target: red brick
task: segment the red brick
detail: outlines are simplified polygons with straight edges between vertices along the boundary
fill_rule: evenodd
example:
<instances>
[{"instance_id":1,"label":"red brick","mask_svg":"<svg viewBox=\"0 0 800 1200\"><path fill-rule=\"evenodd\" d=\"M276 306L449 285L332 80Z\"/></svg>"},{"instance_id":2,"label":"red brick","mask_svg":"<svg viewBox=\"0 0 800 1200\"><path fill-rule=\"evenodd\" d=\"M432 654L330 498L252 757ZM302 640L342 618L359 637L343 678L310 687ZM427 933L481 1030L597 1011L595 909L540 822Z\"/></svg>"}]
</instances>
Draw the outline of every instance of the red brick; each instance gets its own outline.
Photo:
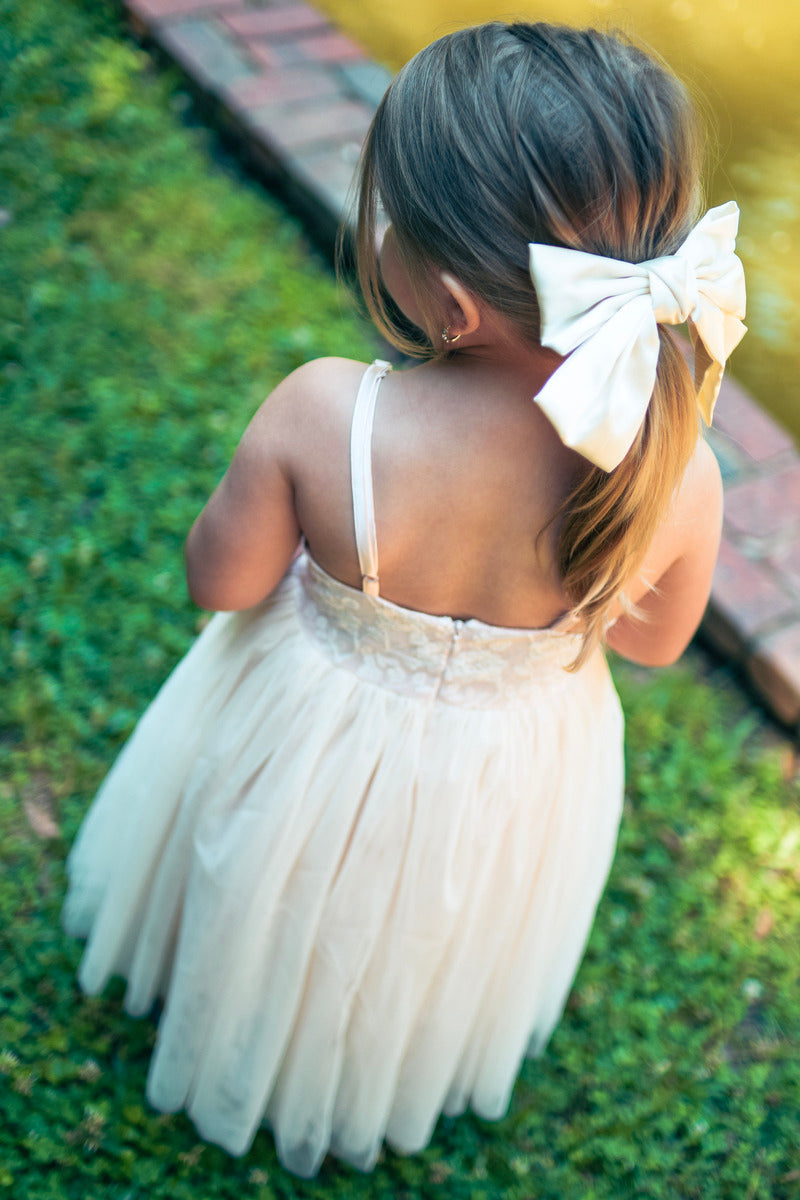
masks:
<instances>
[{"instance_id":1,"label":"red brick","mask_svg":"<svg viewBox=\"0 0 800 1200\"><path fill-rule=\"evenodd\" d=\"M280 5L273 7L227 14L224 19L233 31L241 36L248 37L255 36L277 38L289 36L302 31L325 30L330 28L324 17L308 5L299 2Z\"/></svg>"},{"instance_id":2,"label":"red brick","mask_svg":"<svg viewBox=\"0 0 800 1200\"><path fill-rule=\"evenodd\" d=\"M714 425L730 437L749 459L759 462L792 449L794 445L791 436L734 381L726 376L724 380L714 415Z\"/></svg>"},{"instance_id":3,"label":"red brick","mask_svg":"<svg viewBox=\"0 0 800 1200\"><path fill-rule=\"evenodd\" d=\"M323 64L341 65L367 62L364 52L355 42L341 34L332 32L314 36L298 36L279 40L259 38L247 38L247 49L255 59L271 69L288 66Z\"/></svg>"},{"instance_id":4,"label":"red brick","mask_svg":"<svg viewBox=\"0 0 800 1200\"><path fill-rule=\"evenodd\" d=\"M769 561L779 575L783 577L787 584L800 594L800 539L791 542L787 545L770 553Z\"/></svg>"},{"instance_id":5,"label":"red brick","mask_svg":"<svg viewBox=\"0 0 800 1200\"><path fill-rule=\"evenodd\" d=\"M371 108L357 102L343 99L334 101L328 104L286 108L267 106L262 110L249 110L248 125L262 132L272 144L285 151L316 146L333 146L338 142L362 142L373 115Z\"/></svg>"},{"instance_id":6,"label":"red brick","mask_svg":"<svg viewBox=\"0 0 800 1200\"><path fill-rule=\"evenodd\" d=\"M222 9L226 9L240 6L242 0L125 0L127 7L137 16L143 20L156 22L174 17L189 15L196 12L207 11L215 12Z\"/></svg>"},{"instance_id":7,"label":"red brick","mask_svg":"<svg viewBox=\"0 0 800 1200\"><path fill-rule=\"evenodd\" d=\"M282 52L287 45L292 46L292 43L273 43L249 38L246 43L247 53L258 63L269 70L277 70L290 65L296 65L296 57L294 61L292 55L286 55Z\"/></svg>"},{"instance_id":8,"label":"red brick","mask_svg":"<svg viewBox=\"0 0 800 1200\"><path fill-rule=\"evenodd\" d=\"M237 81L225 93L235 109L248 110L262 105L290 103L323 99L337 95L340 91L338 83L334 77L322 71L309 68L284 68Z\"/></svg>"},{"instance_id":9,"label":"red brick","mask_svg":"<svg viewBox=\"0 0 800 1200\"><path fill-rule=\"evenodd\" d=\"M714 575L710 605L705 627L712 639L728 649L728 644L735 643L740 647L768 625L792 615L798 607L782 587L779 578L768 564L747 557L727 539L723 539Z\"/></svg>"},{"instance_id":10,"label":"red brick","mask_svg":"<svg viewBox=\"0 0 800 1200\"><path fill-rule=\"evenodd\" d=\"M800 721L800 615L797 622L761 639L747 663L747 671L757 689L780 719L792 725Z\"/></svg>"},{"instance_id":11,"label":"red brick","mask_svg":"<svg viewBox=\"0 0 800 1200\"><path fill-rule=\"evenodd\" d=\"M339 69L346 81L349 89L358 98L371 105L373 109L377 108L391 81L392 75L383 67L368 59L355 62L340 64Z\"/></svg>"},{"instance_id":12,"label":"red brick","mask_svg":"<svg viewBox=\"0 0 800 1200\"><path fill-rule=\"evenodd\" d=\"M255 77L251 64L240 51L238 44L212 19L191 17L160 25L156 35L162 46L205 90L218 94L236 82Z\"/></svg>"},{"instance_id":13,"label":"red brick","mask_svg":"<svg viewBox=\"0 0 800 1200\"><path fill-rule=\"evenodd\" d=\"M726 523L739 533L758 538L765 538L780 531L797 527L800 534L800 460L773 474L765 468L758 477L729 487L725 494Z\"/></svg>"},{"instance_id":14,"label":"red brick","mask_svg":"<svg viewBox=\"0 0 800 1200\"><path fill-rule=\"evenodd\" d=\"M300 152L289 159L289 169L293 175L337 221L341 220L349 195L358 158L354 148L343 146L324 151Z\"/></svg>"},{"instance_id":15,"label":"red brick","mask_svg":"<svg viewBox=\"0 0 800 1200\"><path fill-rule=\"evenodd\" d=\"M364 52L360 46L345 35L333 31L319 35L304 37L298 44L300 50L309 60L327 63L360 61L366 57Z\"/></svg>"},{"instance_id":16,"label":"red brick","mask_svg":"<svg viewBox=\"0 0 800 1200\"><path fill-rule=\"evenodd\" d=\"M305 39L301 36L277 40L260 38L247 38L247 50L254 58L270 69L278 69L287 67L308 66L316 65L305 53L303 46Z\"/></svg>"}]
</instances>

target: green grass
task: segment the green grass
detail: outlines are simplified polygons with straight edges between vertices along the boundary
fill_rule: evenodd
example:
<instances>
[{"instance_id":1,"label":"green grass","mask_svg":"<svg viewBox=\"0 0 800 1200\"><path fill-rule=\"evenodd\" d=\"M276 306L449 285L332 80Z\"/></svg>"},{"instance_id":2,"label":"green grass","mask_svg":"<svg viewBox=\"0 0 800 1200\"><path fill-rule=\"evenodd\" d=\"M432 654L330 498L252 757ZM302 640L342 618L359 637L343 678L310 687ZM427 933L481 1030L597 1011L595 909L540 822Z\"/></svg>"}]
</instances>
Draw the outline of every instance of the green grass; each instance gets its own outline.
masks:
<instances>
[{"instance_id":1,"label":"green grass","mask_svg":"<svg viewBox=\"0 0 800 1200\"><path fill-rule=\"evenodd\" d=\"M184 99L174 76L159 74L123 33L115 5L62 0L0 1L0 179L9 220L0 230L0 438L6 467L0 565L2 724L0 731L0 963L0 1194L32 1200L209 1200L226 1197L450 1197L567 1200L639 1197L771 1200L800 1196L800 953L800 816L791 755L717 671L698 679L699 660L657 675L617 668L628 714L629 794L617 860L567 1012L543 1060L526 1065L507 1120L491 1126L470 1118L441 1122L429 1151L411 1160L387 1154L369 1178L330 1162L311 1184L283 1173L265 1133L243 1161L198 1142L186 1118L157 1116L142 1098L154 1025L123 1016L118 984L100 999L83 998L74 985L80 949L58 929L66 849L97 785L138 715L198 627L182 581L182 539L263 393L302 360L320 353L372 357L371 341L292 221L253 186L213 163L206 132L186 128Z\"/></svg>"}]
</instances>

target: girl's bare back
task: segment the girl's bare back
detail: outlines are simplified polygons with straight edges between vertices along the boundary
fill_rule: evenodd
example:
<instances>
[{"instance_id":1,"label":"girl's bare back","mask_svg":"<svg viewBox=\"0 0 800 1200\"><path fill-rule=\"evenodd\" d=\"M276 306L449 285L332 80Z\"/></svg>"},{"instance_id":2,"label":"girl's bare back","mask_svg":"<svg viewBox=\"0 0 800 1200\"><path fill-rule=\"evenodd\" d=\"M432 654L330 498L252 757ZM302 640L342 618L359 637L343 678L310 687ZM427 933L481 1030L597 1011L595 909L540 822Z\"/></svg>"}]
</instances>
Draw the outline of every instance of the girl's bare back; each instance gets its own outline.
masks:
<instances>
[{"instance_id":1,"label":"girl's bare back","mask_svg":"<svg viewBox=\"0 0 800 1200\"><path fill-rule=\"evenodd\" d=\"M554 563L554 531L546 529L569 488L571 474L580 469L577 457L564 449L517 379L500 379L488 366L462 362L389 373L380 386L373 433L372 454L382 594L398 604L436 614L478 618L493 625L544 627L563 614L566 605ZM349 422L362 364L342 364L327 392L319 402L336 410L336 430L293 463L298 519L313 555L330 574L360 587L350 508Z\"/></svg>"},{"instance_id":2,"label":"girl's bare back","mask_svg":"<svg viewBox=\"0 0 800 1200\"><path fill-rule=\"evenodd\" d=\"M486 356L392 372L381 385L376 411L372 455L382 594L398 606L516 628L546 628L570 608L560 583L556 554L559 509L586 467L580 456L565 447L531 399L531 372L500 365L501 347L494 361ZM312 361L284 381L257 413L226 476L193 530L187 548L190 589L198 602L212 608L245 608L263 598L282 575L303 535L313 558L333 576L354 587L362 586L353 530L349 451L352 405L366 365L341 358ZM671 661L682 652L699 619L710 585L721 522L721 481L714 457L701 441L671 509L625 593L649 615L645 622L624 616L618 605L608 642L640 663Z\"/></svg>"}]
</instances>

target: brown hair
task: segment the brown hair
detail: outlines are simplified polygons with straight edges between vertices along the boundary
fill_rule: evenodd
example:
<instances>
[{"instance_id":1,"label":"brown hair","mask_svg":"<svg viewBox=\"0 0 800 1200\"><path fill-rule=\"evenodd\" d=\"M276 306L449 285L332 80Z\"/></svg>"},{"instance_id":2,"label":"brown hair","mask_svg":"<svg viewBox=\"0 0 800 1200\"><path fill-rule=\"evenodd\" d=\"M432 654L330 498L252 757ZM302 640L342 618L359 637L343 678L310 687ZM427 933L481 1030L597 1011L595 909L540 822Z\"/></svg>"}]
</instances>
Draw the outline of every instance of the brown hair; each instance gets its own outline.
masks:
<instances>
[{"instance_id":1,"label":"brown hair","mask_svg":"<svg viewBox=\"0 0 800 1200\"><path fill-rule=\"evenodd\" d=\"M372 316L391 342L408 353L430 357L448 352L438 335L443 323L425 286L433 268L449 270L473 293L511 321L523 337L539 342L539 312L528 269L528 242L548 243L637 263L676 251L696 220L700 198L701 142L694 109L683 85L664 66L619 36L552 25L495 22L455 32L423 49L397 74L376 112L362 155L356 250L359 280ZM606 609L644 555L692 455L699 429L691 378L669 331L659 326L661 345L656 384L644 423L630 452L613 472L590 468L558 512L558 564L567 599L583 616L587 636L576 666L600 638ZM394 228L397 249L424 317L423 342L416 340L391 306L381 286L376 249L381 206Z\"/></svg>"}]
</instances>

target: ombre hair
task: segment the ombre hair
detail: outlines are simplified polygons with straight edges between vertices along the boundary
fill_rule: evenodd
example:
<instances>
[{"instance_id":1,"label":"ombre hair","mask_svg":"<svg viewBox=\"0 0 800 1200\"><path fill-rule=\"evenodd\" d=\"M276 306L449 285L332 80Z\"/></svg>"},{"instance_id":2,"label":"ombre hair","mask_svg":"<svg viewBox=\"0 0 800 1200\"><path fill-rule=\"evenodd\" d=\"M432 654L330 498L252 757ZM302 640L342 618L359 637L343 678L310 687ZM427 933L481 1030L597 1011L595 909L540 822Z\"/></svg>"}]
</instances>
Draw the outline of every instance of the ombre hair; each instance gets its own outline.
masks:
<instances>
[{"instance_id":1,"label":"ombre hair","mask_svg":"<svg viewBox=\"0 0 800 1200\"><path fill-rule=\"evenodd\" d=\"M442 314L428 285L434 271L444 269L510 322L524 339L539 344L539 311L528 268L528 242L565 246L635 263L676 252L699 216L702 145L695 111L685 88L665 66L617 35L550 25L495 22L454 32L423 49L396 76L378 108L364 145L361 167L356 252L359 279L370 314L393 345L416 356L436 357L450 352L441 340ZM577 666L602 635L606 611L644 555L686 469L700 433L690 374L669 331L660 325L660 353L655 388L644 423L628 455L612 473L591 466L554 517L558 530L558 565L565 594L588 631ZM388 300L380 280L377 247L379 227L384 218L394 226L396 248L423 317L422 335L416 338Z\"/></svg>"}]
</instances>

